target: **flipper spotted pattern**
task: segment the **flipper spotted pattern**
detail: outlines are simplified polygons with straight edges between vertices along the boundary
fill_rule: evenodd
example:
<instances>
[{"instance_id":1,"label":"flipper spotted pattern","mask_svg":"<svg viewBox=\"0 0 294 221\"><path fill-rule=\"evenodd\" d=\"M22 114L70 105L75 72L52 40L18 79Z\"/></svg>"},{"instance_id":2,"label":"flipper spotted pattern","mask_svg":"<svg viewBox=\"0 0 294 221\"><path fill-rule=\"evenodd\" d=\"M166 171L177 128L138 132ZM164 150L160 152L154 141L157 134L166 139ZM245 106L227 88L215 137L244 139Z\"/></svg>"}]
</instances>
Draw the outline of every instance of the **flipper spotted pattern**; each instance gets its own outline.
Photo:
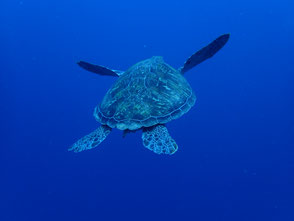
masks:
<instances>
[{"instance_id":1,"label":"flipper spotted pattern","mask_svg":"<svg viewBox=\"0 0 294 221\"><path fill-rule=\"evenodd\" d=\"M142 137L143 141L143 145L150 150L158 154L169 154L169 155L173 154L177 151L178 147L176 143L169 134L167 128L163 125L154 125L156 126L145 128L144 127Z\"/></svg>"},{"instance_id":2,"label":"flipper spotted pattern","mask_svg":"<svg viewBox=\"0 0 294 221\"><path fill-rule=\"evenodd\" d=\"M99 145L108 135L111 131L111 128L107 126L103 125L101 126L91 133L87 135L80 139L71 146L71 148L69 148L69 151L80 152L86 150L91 149Z\"/></svg>"}]
</instances>

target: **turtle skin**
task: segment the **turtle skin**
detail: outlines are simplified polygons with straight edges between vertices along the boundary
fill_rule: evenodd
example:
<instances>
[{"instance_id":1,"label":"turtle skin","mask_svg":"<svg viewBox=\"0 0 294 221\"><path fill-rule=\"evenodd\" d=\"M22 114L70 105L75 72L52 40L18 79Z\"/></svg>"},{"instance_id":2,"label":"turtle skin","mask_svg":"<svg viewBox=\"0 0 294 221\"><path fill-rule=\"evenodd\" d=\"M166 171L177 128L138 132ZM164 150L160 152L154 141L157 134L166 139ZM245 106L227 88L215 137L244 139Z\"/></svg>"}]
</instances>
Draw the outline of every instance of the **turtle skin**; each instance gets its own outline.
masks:
<instances>
[{"instance_id":1,"label":"turtle skin","mask_svg":"<svg viewBox=\"0 0 294 221\"><path fill-rule=\"evenodd\" d=\"M118 79L108 91L100 104L95 108L94 115L97 121L112 128L117 128L121 130L136 130L145 127L150 127L159 124L163 124L180 117L189 110L194 105L196 98L189 84L180 72L164 62L162 57L155 56L151 58L140 62L132 66L122 75Z\"/></svg>"}]
</instances>

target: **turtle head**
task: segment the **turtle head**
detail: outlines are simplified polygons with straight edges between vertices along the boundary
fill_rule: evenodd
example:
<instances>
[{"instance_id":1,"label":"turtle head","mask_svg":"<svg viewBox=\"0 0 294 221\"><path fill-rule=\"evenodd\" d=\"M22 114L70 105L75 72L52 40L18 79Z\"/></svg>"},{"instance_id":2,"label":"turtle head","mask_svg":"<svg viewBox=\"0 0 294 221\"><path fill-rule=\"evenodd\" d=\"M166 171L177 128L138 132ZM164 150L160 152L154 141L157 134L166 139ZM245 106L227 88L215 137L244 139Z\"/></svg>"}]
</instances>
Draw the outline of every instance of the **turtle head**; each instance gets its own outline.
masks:
<instances>
[{"instance_id":1,"label":"turtle head","mask_svg":"<svg viewBox=\"0 0 294 221\"><path fill-rule=\"evenodd\" d=\"M164 61L162 56L154 56L149 59L152 60L152 62L159 63L165 62Z\"/></svg>"}]
</instances>

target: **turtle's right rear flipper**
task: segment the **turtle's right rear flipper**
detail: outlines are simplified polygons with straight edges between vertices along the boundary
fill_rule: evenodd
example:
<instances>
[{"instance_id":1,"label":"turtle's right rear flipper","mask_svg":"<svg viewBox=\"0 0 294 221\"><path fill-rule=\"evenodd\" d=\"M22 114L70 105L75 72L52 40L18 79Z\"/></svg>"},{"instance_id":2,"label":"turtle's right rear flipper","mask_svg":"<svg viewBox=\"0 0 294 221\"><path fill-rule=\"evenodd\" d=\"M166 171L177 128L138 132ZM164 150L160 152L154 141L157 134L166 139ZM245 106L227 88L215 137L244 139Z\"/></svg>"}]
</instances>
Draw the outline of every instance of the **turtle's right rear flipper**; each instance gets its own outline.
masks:
<instances>
[{"instance_id":1,"label":"turtle's right rear flipper","mask_svg":"<svg viewBox=\"0 0 294 221\"><path fill-rule=\"evenodd\" d=\"M91 149L99 145L108 135L111 131L111 128L107 126L103 125L101 126L91 133L87 135L80 139L76 142L68 149L69 151L80 152L86 150Z\"/></svg>"},{"instance_id":2,"label":"turtle's right rear flipper","mask_svg":"<svg viewBox=\"0 0 294 221\"><path fill-rule=\"evenodd\" d=\"M169 134L167 128L163 125L156 125L151 127L145 128L143 128L143 132L142 137L143 141L143 145L150 150L158 154L167 154L171 155L175 153L177 151L178 147L176 143Z\"/></svg>"}]
</instances>

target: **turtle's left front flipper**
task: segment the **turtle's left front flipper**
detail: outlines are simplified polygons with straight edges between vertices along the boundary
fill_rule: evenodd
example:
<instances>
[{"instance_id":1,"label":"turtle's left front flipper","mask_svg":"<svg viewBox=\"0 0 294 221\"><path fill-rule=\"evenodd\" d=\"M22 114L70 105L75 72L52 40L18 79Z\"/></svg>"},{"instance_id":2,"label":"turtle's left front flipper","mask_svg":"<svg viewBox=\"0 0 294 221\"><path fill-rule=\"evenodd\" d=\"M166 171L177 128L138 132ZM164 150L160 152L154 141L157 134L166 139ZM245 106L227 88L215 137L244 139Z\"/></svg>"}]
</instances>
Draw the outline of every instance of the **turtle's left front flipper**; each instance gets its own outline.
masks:
<instances>
[{"instance_id":1,"label":"turtle's left front flipper","mask_svg":"<svg viewBox=\"0 0 294 221\"><path fill-rule=\"evenodd\" d=\"M158 154L173 154L177 151L178 147L176 143L169 134L167 128L163 125L156 125L151 127L145 128L144 127L142 137L143 141L143 145L150 150Z\"/></svg>"},{"instance_id":2,"label":"turtle's left front flipper","mask_svg":"<svg viewBox=\"0 0 294 221\"><path fill-rule=\"evenodd\" d=\"M195 53L189 58L188 58L183 67L182 67L178 70L183 74L202 62L209 58L210 58L220 50L227 42L229 40L230 34L225 34L220 36L208 45Z\"/></svg>"},{"instance_id":3,"label":"turtle's left front flipper","mask_svg":"<svg viewBox=\"0 0 294 221\"><path fill-rule=\"evenodd\" d=\"M83 137L73 144L69 150L69 151L80 152L86 150L91 149L97 146L108 136L111 131L111 128L105 125L103 125L101 126L91 133Z\"/></svg>"},{"instance_id":4,"label":"turtle's left front flipper","mask_svg":"<svg viewBox=\"0 0 294 221\"><path fill-rule=\"evenodd\" d=\"M100 75L109 76L113 76L117 77L123 74L123 71L115 70L113 70L109 68L99 65L95 65L84 61L80 61L76 63L82 68L86 70Z\"/></svg>"}]
</instances>

